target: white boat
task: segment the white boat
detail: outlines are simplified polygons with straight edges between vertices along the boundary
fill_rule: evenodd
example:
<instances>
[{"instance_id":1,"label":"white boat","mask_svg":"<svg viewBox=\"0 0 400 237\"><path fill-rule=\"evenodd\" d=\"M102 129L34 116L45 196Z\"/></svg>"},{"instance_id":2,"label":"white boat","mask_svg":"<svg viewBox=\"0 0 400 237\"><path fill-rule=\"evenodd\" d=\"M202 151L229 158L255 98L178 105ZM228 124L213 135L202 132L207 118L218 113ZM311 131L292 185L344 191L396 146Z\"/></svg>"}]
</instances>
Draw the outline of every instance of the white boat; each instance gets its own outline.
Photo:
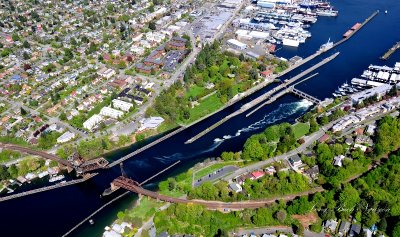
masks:
<instances>
[{"instance_id":1,"label":"white boat","mask_svg":"<svg viewBox=\"0 0 400 237\"><path fill-rule=\"evenodd\" d=\"M54 176L49 179L49 182L55 182L63 179L66 177L63 175L57 175L59 176Z\"/></svg>"},{"instance_id":2,"label":"white boat","mask_svg":"<svg viewBox=\"0 0 400 237\"><path fill-rule=\"evenodd\" d=\"M300 43L298 40L294 39L284 38L282 42L283 45L288 46L294 47L298 47Z\"/></svg>"},{"instance_id":3,"label":"white boat","mask_svg":"<svg viewBox=\"0 0 400 237\"><path fill-rule=\"evenodd\" d=\"M334 43L330 41L330 38L329 38L327 43L321 45L320 49L319 50L319 51L324 52L332 48L334 44L332 44Z\"/></svg>"},{"instance_id":4,"label":"white boat","mask_svg":"<svg viewBox=\"0 0 400 237\"><path fill-rule=\"evenodd\" d=\"M332 10L334 9L331 9L327 10L317 10L316 13L318 16L331 16L336 17L338 15L338 11Z\"/></svg>"}]
</instances>

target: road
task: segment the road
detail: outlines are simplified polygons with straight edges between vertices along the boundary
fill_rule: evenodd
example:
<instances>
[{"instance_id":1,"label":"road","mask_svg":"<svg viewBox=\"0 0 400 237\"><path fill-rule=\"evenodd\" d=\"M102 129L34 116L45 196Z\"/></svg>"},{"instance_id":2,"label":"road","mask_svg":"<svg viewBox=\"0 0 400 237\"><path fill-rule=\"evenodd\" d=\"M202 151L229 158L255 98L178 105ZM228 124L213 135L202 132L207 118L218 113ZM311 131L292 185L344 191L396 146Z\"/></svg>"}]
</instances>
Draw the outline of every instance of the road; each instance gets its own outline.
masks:
<instances>
[{"instance_id":1,"label":"road","mask_svg":"<svg viewBox=\"0 0 400 237\"><path fill-rule=\"evenodd\" d=\"M245 235L246 233L249 237L252 234L259 235L257 236L261 236L264 234L275 234L278 232L286 233L286 234L290 233L293 234L293 230L291 227L283 226L270 226L272 227L267 227L248 229L240 229L237 233L233 233L234 237L239 237ZM326 236L322 233L316 233L309 230L304 230L304 236L307 237L323 237Z\"/></svg>"},{"instance_id":2,"label":"road","mask_svg":"<svg viewBox=\"0 0 400 237\"><path fill-rule=\"evenodd\" d=\"M299 146L299 147L284 154L271 158L267 160L258 162L248 166L241 168L237 170L233 173L223 178L225 181L229 181L237 177L242 175L262 168L269 164L280 161L285 160L286 158L299 153L303 152L311 145L325 134L325 131L329 130L336 122L337 121L334 121L320 128L320 130L304 138L305 142Z\"/></svg>"}]
</instances>

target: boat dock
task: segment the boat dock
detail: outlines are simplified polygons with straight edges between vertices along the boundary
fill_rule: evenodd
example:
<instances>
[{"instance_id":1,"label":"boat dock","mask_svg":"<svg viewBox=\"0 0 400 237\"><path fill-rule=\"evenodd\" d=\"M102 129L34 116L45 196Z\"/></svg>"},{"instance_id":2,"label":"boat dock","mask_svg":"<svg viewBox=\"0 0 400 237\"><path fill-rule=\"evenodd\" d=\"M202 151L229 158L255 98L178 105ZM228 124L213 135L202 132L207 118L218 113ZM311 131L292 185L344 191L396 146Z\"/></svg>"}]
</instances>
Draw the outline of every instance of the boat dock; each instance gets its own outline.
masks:
<instances>
[{"instance_id":1,"label":"boat dock","mask_svg":"<svg viewBox=\"0 0 400 237\"><path fill-rule=\"evenodd\" d=\"M400 41L398 42L389 49L381 58L383 60L387 60L394 52L400 48Z\"/></svg>"},{"instance_id":2,"label":"boat dock","mask_svg":"<svg viewBox=\"0 0 400 237\"><path fill-rule=\"evenodd\" d=\"M83 178L78 179L69 181L64 183L60 183L53 185L41 188L35 189L20 193L3 197L0 198L0 202L1 202L29 195L42 192L51 190L59 188L76 184L84 182L90 179L98 174L99 173L91 173L93 174L88 174Z\"/></svg>"}]
</instances>

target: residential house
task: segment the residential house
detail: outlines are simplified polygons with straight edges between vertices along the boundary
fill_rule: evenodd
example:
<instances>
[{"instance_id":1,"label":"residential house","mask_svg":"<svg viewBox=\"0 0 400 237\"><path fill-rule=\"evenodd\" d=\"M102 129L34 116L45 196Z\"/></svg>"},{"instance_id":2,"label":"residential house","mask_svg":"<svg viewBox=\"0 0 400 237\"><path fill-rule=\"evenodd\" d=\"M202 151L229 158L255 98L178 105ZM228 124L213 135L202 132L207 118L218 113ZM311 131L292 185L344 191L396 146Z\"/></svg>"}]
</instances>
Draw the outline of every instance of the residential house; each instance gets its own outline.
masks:
<instances>
[{"instance_id":1,"label":"residential house","mask_svg":"<svg viewBox=\"0 0 400 237\"><path fill-rule=\"evenodd\" d=\"M344 155L338 155L340 156L335 156L334 158L333 165L336 166L342 167L343 163L342 162L345 157Z\"/></svg>"},{"instance_id":2,"label":"residential house","mask_svg":"<svg viewBox=\"0 0 400 237\"><path fill-rule=\"evenodd\" d=\"M71 131L67 131L59 137L57 139L57 143L64 143L69 141L75 138L75 133L69 132Z\"/></svg>"},{"instance_id":3,"label":"residential house","mask_svg":"<svg viewBox=\"0 0 400 237\"><path fill-rule=\"evenodd\" d=\"M235 182L234 183L230 183L229 186L230 189L236 193L238 193L242 191L242 189L241 185Z\"/></svg>"},{"instance_id":4,"label":"residential house","mask_svg":"<svg viewBox=\"0 0 400 237\"><path fill-rule=\"evenodd\" d=\"M319 169L318 165L316 165L311 168L305 171L306 174L313 180L317 179L319 174Z\"/></svg>"},{"instance_id":5,"label":"residential house","mask_svg":"<svg viewBox=\"0 0 400 237\"><path fill-rule=\"evenodd\" d=\"M330 137L328 134L324 134L321 138L320 137L318 141L320 142L318 143L323 143L327 141Z\"/></svg>"},{"instance_id":6,"label":"residential house","mask_svg":"<svg viewBox=\"0 0 400 237\"><path fill-rule=\"evenodd\" d=\"M338 231L338 235L341 236L346 236L350 229L350 225L352 225L347 221L343 220L340 225Z\"/></svg>"},{"instance_id":7,"label":"residential house","mask_svg":"<svg viewBox=\"0 0 400 237\"><path fill-rule=\"evenodd\" d=\"M289 162L293 168L298 169L302 164L302 162L300 156L297 154L294 155L290 157L289 158L288 160Z\"/></svg>"},{"instance_id":8,"label":"residential house","mask_svg":"<svg viewBox=\"0 0 400 237\"><path fill-rule=\"evenodd\" d=\"M354 237L359 236L359 235L361 232L361 226L356 224L352 224L351 227L350 231L348 235L350 237Z\"/></svg>"},{"instance_id":9,"label":"residential house","mask_svg":"<svg viewBox=\"0 0 400 237\"><path fill-rule=\"evenodd\" d=\"M332 219L330 220L325 221L324 226L325 231L332 233L335 233L336 231L337 225L338 227L338 222L335 220Z\"/></svg>"},{"instance_id":10,"label":"residential house","mask_svg":"<svg viewBox=\"0 0 400 237\"><path fill-rule=\"evenodd\" d=\"M83 126L85 129L92 130L93 127L102 121L103 121L103 117L100 115L95 114L83 123Z\"/></svg>"},{"instance_id":11,"label":"residential house","mask_svg":"<svg viewBox=\"0 0 400 237\"><path fill-rule=\"evenodd\" d=\"M251 173L252 176L251 180L256 180L264 176L265 174L264 172L260 171L256 171Z\"/></svg>"},{"instance_id":12,"label":"residential house","mask_svg":"<svg viewBox=\"0 0 400 237\"><path fill-rule=\"evenodd\" d=\"M100 115L107 117L111 117L112 118L117 119L123 116L123 112L119 110L114 109L109 107L103 107L100 112Z\"/></svg>"},{"instance_id":13,"label":"residential house","mask_svg":"<svg viewBox=\"0 0 400 237\"><path fill-rule=\"evenodd\" d=\"M130 110L131 107L133 107L133 104L131 103L116 99L112 99L113 107L121 110L126 112Z\"/></svg>"}]
</instances>

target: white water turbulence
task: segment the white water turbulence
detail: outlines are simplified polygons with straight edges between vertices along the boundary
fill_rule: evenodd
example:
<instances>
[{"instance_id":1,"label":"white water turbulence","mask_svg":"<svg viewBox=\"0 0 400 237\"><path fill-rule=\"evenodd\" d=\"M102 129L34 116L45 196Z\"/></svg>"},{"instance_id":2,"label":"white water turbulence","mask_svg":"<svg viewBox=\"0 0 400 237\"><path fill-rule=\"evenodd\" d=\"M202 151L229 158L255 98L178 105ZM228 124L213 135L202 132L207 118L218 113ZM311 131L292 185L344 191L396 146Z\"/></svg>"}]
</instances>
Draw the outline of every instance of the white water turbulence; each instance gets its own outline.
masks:
<instances>
[{"instance_id":1,"label":"white water turbulence","mask_svg":"<svg viewBox=\"0 0 400 237\"><path fill-rule=\"evenodd\" d=\"M273 124L290 116L299 112L307 110L313 103L307 100L303 99L303 100L296 102L282 104L281 103L277 109L267 114L260 120L244 128L238 130L235 135L225 135L221 138L214 139L214 143L220 144L226 140L234 138L239 136L243 133L245 133L264 128L268 125Z\"/></svg>"},{"instance_id":2,"label":"white water turbulence","mask_svg":"<svg viewBox=\"0 0 400 237\"><path fill-rule=\"evenodd\" d=\"M168 164L174 162L178 160L190 159L199 155L207 153L212 151L218 147L223 142L214 142L213 145L206 149L201 150L197 151L192 151L189 153L175 153L171 155L169 155L154 157L155 159L160 161L161 163Z\"/></svg>"}]
</instances>

